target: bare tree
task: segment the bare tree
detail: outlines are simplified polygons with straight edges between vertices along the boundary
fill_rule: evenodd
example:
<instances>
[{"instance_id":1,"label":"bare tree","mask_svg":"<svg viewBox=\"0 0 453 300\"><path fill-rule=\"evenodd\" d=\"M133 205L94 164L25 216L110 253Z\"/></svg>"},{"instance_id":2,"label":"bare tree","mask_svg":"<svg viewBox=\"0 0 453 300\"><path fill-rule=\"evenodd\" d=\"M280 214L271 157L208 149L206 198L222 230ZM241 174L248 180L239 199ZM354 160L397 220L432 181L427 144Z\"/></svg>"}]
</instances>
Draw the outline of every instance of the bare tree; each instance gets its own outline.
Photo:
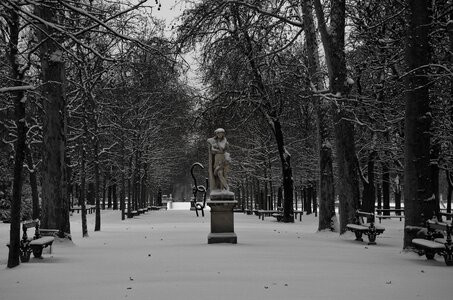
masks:
<instances>
[{"instance_id":1,"label":"bare tree","mask_svg":"<svg viewBox=\"0 0 453 300\"><path fill-rule=\"evenodd\" d=\"M432 119L430 107L428 67L431 61L431 52L429 38L430 31L432 2L428 0L408 0L407 23L407 45L405 53L407 66L406 85L405 143L404 185L405 213L405 226L422 226L425 219L432 217L435 209L430 170L430 130ZM410 247L411 241L415 236L416 231L406 230L404 236L404 248Z\"/></svg>"},{"instance_id":2,"label":"bare tree","mask_svg":"<svg viewBox=\"0 0 453 300\"><path fill-rule=\"evenodd\" d=\"M320 0L314 0L314 4L318 22L321 38L324 48L329 78L329 83L330 99L333 104L332 108L333 112L334 129L339 182L338 190L340 205L340 233L346 232L346 224L352 222L356 210L359 206L360 195L359 190L358 166L355 157L355 141L354 124L350 122L350 111L346 110L351 82L347 78L345 54L345 0L332 1L330 8L330 27L328 30L324 9Z\"/></svg>"},{"instance_id":3,"label":"bare tree","mask_svg":"<svg viewBox=\"0 0 453 300\"><path fill-rule=\"evenodd\" d=\"M324 77L320 66L317 37L313 13L313 5L312 1L301 1L304 29L307 48L308 71L310 80L312 81L314 89L314 100L316 108L317 119L319 162L319 199L320 203L319 208L319 223L318 230L324 230L326 229L335 230L334 225L336 216L335 209L335 201L334 180L332 154L333 143L331 141L331 137L328 118L329 118L329 105L327 100L315 93L324 90Z\"/></svg>"},{"instance_id":4,"label":"bare tree","mask_svg":"<svg viewBox=\"0 0 453 300\"><path fill-rule=\"evenodd\" d=\"M7 7L4 17L9 28L9 43L8 56L10 64L10 77L12 80L11 84L19 89L13 91L14 105L14 112L16 128L16 138L14 158L14 168L13 191L11 207L11 222L9 252L7 267L12 268L20 264L20 228L21 204L22 184L23 164L25 159L26 145L26 136L27 126L25 120L25 104L27 101L26 91L19 88L24 85L24 78L28 63L24 66L20 64L19 44L20 30L21 26L20 22L20 18L16 11L10 7Z\"/></svg>"}]
</instances>

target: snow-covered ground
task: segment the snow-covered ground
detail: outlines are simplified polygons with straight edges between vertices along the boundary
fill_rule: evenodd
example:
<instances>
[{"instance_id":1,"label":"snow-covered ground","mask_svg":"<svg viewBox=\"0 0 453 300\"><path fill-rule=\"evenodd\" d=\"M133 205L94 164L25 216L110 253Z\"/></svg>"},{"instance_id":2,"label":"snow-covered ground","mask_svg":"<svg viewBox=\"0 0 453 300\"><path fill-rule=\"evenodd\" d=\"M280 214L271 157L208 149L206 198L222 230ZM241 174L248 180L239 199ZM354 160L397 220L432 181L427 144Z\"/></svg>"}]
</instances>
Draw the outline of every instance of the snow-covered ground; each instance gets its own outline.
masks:
<instances>
[{"instance_id":1,"label":"snow-covered ground","mask_svg":"<svg viewBox=\"0 0 453 300\"><path fill-rule=\"evenodd\" d=\"M381 221L386 231L377 238L377 245L368 246L366 242L356 242L352 234L348 233L340 237L337 233L317 232L317 219L312 215L303 217L303 221L292 224L277 223L273 218L267 218L263 221L254 216L249 216L239 213L235 213L235 231L238 237L238 244L207 244L207 236L210 230L210 216L196 218L194 211L175 210L171 211L154 211L121 222L119 211L102 211L102 232L94 232L94 214L88 214L90 237L82 238L80 213L71 217L73 243L56 241L50 255L46 249L42 259L31 258L29 262L12 269L6 269L8 251L6 245L9 238L9 224L0 223L0 296L0 300L29 300L141 299L165 300L182 299L212 300L233 299L283 300L288 299L346 299L350 300L375 299L428 299L453 299L453 267L447 267L441 256L430 262L414 253L402 252L403 223L397 219Z\"/></svg>"}]
</instances>

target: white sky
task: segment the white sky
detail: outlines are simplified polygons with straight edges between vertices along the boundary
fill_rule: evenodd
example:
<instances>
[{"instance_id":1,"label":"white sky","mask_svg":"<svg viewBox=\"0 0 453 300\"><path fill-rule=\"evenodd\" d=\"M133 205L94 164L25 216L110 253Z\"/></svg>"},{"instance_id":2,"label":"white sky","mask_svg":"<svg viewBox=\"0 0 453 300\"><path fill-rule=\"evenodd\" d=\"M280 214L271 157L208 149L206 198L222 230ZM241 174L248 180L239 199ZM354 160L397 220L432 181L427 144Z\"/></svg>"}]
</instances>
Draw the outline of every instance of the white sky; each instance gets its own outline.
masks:
<instances>
[{"instance_id":1,"label":"white sky","mask_svg":"<svg viewBox=\"0 0 453 300\"><path fill-rule=\"evenodd\" d=\"M167 37L171 38L175 32L173 26L177 21L178 15L179 17L190 4L187 4L185 0L161 0L161 5L160 10L158 10L154 0L148 0L147 5L153 6L152 13L153 16L160 19L164 19L166 23L166 31L165 33ZM188 79L192 86L200 86L200 82L198 78L197 79L196 64L194 58L194 53L189 53L183 56L188 63L190 69L187 75Z\"/></svg>"},{"instance_id":2,"label":"white sky","mask_svg":"<svg viewBox=\"0 0 453 300\"><path fill-rule=\"evenodd\" d=\"M154 0L150 0L150 4L153 5L152 15L160 19L164 19L166 23L166 30L169 30L168 35L172 34L171 30L173 22L176 22L176 18L183 13L184 9L186 8L185 1L177 0L162 0L160 10L158 10Z\"/></svg>"}]
</instances>

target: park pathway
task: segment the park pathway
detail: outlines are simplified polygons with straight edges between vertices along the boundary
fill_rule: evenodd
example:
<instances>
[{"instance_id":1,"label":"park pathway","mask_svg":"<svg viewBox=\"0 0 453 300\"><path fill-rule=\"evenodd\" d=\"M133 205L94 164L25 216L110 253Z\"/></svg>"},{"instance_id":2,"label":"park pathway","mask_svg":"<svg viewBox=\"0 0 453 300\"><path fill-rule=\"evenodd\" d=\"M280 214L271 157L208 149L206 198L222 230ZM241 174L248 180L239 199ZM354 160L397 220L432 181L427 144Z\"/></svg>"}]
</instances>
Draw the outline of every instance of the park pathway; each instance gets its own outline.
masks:
<instances>
[{"instance_id":1,"label":"park pathway","mask_svg":"<svg viewBox=\"0 0 453 300\"><path fill-rule=\"evenodd\" d=\"M235 213L235 231L238 237L238 244L207 244L207 237L210 228L209 211L203 219L190 211L151 211L137 217L121 221L119 211L102 211L102 231L94 233L94 214L88 216L90 236L84 239L81 234L80 214L74 214L71 218L71 226L73 233L73 243L56 242L52 254L45 254L42 260L35 259L12 270L6 269L7 247L0 249L0 300L46 299L73 300L98 299L102 300L129 299L151 299L155 300L192 299L238 300L243 299L275 300L294 299L414 299L448 299L453 291L453 268L447 268L442 260L429 262L411 253L401 254L402 221L390 220L385 222L386 232L377 239L377 245L373 246L354 241L353 235L339 237L337 233L325 232L316 232L317 220L314 216L304 216L303 221L290 224L278 223L272 218L267 218L263 221L254 216L248 216L241 213ZM7 224L0 224L0 238L3 242L8 236Z\"/></svg>"}]
</instances>

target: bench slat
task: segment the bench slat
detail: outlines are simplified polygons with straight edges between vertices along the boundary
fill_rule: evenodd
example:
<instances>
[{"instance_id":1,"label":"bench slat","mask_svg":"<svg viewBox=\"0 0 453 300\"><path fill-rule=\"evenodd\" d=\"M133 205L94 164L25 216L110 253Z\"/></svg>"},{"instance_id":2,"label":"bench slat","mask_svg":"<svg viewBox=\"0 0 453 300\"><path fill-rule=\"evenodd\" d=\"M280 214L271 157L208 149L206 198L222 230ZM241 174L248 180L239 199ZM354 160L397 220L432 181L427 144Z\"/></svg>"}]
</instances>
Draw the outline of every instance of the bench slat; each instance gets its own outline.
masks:
<instances>
[{"instance_id":1,"label":"bench slat","mask_svg":"<svg viewBox=\"0 0 453 300\"><path fill-rule=\"evenodd\" d=\"M47 237L42 237L31 241L30 243L31 247L33 245L45 245L53 243L54 239L54 237L46 236Z\"/></svg>"},{"instance_id":2,"label":"bench slat","mask_svg":"<svg viewBox=\"0 0 453 300\"><path fill-rule=\"evenodd\" d=\"M363 231L365 232L369 230L369 227L367 226L355 224L347 224L346 226L347 228L359 231Z\"/></svg>"},{"instance_id":3,"label":"bench slat","mask_svg":"<svg viewBox=\"0 0 453 300\"><path fill-rule=\"evenodd\" d=\"M412 242L414 244L423 247L431 249L438 249L440 250L445 249L445 245L434 241L423 239L413 239Z\"/></svg>"}]
</instances>

